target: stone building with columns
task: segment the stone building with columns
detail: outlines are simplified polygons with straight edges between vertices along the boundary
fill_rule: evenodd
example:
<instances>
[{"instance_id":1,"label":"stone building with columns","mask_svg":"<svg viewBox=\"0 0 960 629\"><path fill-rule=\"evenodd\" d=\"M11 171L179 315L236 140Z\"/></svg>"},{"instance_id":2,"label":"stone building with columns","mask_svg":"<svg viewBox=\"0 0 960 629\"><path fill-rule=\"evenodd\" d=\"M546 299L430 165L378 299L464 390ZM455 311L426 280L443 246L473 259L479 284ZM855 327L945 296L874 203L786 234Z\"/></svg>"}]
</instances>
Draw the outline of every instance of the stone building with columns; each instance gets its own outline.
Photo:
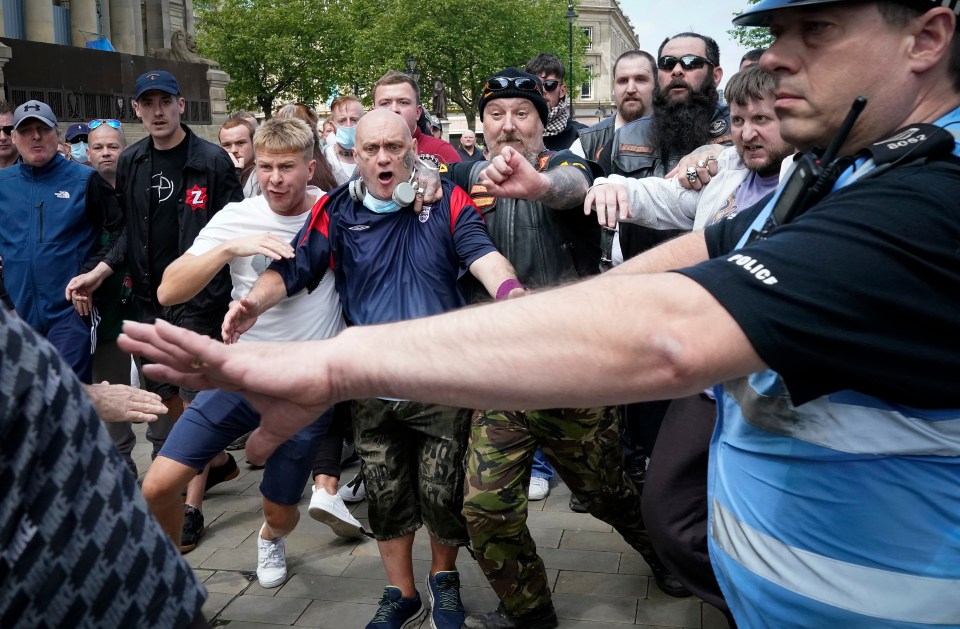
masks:
<instances>
[{"instance_id":1,"label":"stone building with columns","mask_svg":"<svg viewBox=\"0 0 960 629\"><path fill-rule=\"evenodd\" d=\"M62 122L84 121L96 118L115 118L132 124L125 130L132 140L143 133L133 113L130 101L136 76L149 69L167 69L177 76L188 104L184 120L201 135L213 137L226 116L226 85L230 78L212 62L200 58L192 47L194 20L192 0L0 0L0 95L14 103L36 98L49 103Z\"/></svg>"}]
</instances>

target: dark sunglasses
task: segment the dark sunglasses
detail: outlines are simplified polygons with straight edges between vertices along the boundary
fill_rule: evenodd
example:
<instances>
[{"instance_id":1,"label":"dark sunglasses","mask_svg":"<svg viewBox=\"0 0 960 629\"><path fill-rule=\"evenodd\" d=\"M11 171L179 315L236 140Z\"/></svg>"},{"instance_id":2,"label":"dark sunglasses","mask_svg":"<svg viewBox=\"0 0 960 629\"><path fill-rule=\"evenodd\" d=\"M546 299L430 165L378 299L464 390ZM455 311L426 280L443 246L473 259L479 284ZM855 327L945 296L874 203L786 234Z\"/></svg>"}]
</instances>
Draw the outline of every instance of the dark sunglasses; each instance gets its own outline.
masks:
<instances>
[{"instance_id":1,"label":"dark sunglasses","mask_svg":"<svg viewBox=\"0 0 960 629\"><path fill-rule=\"evenodd\" d=\"M560 80L543 80L543 86L544 90L548 92L552 92L557 89L560 84Z\"/></svg>"},{"instance_id":2,"label":"dark sunglasses","mask_svg":"<svg viewBox=\"0 0 960 629\"><path fill-rule=\"evenodd\" d=\"M103 124L106 124L111 127L115 129L121 129L121 122L115 119L97 119L89 122L88 127L91 131L97 128Z\"/></svg>"},{"instance_id":3,"label":"dark sunglasses","mask_svg":"<svg viewBox=\"0 0 960 629\"><path fill-rule=\"evenodd\" d=\"M673 70L679 62L682 69L686 71L703 68L706 65L715 65L707 59L696 55L685 55L681 57L669 56L660 57L657 63L658 69L669 72Z\"/></svg>"},{"instance_id":4,"label":"dark sunglasses","mask_svg":"<svg viewBox=\"0 0 960 629\"><path fill-rule=\"evenodd\" d=\"M484 86L484 91L499 91L507 89L512 85L518 90L541 93L540 85L533 79L525 77L507 77L497 76L489 79Z\"/></svg>"},{"instance_id":5,"label":"dark sunglasses","mask_svg":"<svg viewBox=\"0 0 960 629\"><path fill-rule=\"evenodd\" d=\"M0 131L8 136L12 136L12 133L14 129L14 125L8 125L0 127Z\"/></svg>"}]
</instances>

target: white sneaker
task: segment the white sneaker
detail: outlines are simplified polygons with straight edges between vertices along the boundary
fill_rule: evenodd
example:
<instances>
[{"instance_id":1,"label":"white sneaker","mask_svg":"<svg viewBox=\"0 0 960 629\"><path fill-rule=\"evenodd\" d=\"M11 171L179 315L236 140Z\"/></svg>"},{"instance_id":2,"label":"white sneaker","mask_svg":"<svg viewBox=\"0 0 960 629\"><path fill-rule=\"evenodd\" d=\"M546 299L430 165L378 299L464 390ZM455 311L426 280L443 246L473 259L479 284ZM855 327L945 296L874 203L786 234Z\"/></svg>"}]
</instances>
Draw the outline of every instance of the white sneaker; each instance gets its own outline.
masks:
<instances>
[{"instance_id":1,"label":"white sneaker","mask_svg":"<svg viewBox=\"0 0 960 629\"><path fill-rule=\"evenodd\" d=\"M534 476L531 480L529 488L528 499L531 501L537 501L545 499L549 495L550 491L549 483L548 479Z\"/></svg>"},{"instance_id":2,"label":"white sneaker","mask_svg":"<svg viewBox=\"0 0 960 629\"><path fill-rule=\"evenodd\" d=\"M357 503L363 501L366 495L365 484L359 472L352 480L338 489L337 495L346 503Z\"/></svg>"},{"instance_id":3,"label":"white sneaker","mask_svg":"<svg viewBox=\"0 0 960 629\"><path fill-rule=\"evenodd\" d=\"M312 486L313 493L308 510L309 515L314 519L329 526L335 534L341 537L357 539L364 537L362 526L357 519L353 517L346 507L340 495L330 495L325 489L318 490L316 486Z\"/></svg>"},{"instance_id":4,"label":"white sneaker","mask_svg":"<svg viewBox=\"0 0 960 629\"><path fill-rule=\"evenodd\" d=\"M263 529L267 524L263 524L258 535L258 556L257 575L260 585L264 588L274 588L284 583L287 573L285 558L285 543L283 537L273 541L262 538Z\"/></svg>"}]
</instances>

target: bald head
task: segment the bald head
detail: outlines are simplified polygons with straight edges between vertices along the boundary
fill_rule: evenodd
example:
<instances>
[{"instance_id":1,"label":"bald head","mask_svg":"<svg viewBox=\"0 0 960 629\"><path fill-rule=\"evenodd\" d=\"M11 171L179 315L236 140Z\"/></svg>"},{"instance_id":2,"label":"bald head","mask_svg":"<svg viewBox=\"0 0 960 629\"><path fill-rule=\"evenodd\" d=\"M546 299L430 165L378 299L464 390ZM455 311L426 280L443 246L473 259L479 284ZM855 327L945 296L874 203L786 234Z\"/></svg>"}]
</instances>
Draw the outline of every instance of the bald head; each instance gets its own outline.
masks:
<instances>
[{"instance_id":1,"label":"bald head","mask_svg":"<svg viewBox=\"0 0 960 629\"><path fill-rule=\"evenodd\" d=\"M126 140L122 129L117 129L105 124L101 124L89 132L88 139L88 157L91 166L112 185L115 185L117 166L119 156L126 146Z\"/></svg>"},{"instance_id":2,"label":"bald head","mask_svg":"<svg viewBox=\"0 0 960 629\"><path fill-rule=\"evenodd\" d=\"M412 137L408 126L401 116L387 109L376 109L363 116L356 125L356 142L353 150L358 170L369 192L378 199L390 199L394 189L398 184L410 178L416 161L416 142Z\"/></svg>"},{"instance_id":3,"label":"bald head","mask_svg":"<svg viewBox=\"0 0 960 629\"><path fill-rule=\"evenodd\" d=\"M361 142L361 138L366 137L386 131L394 131L403 135L404 139L408 142L412 141L412 136L408 127L404 119L399 115L388 109L375 109L364 116L358 121L356 131L356 143L358 146ZM396 129L397 126L402 127L402 129Z\"/></svg>"}]
</instances>

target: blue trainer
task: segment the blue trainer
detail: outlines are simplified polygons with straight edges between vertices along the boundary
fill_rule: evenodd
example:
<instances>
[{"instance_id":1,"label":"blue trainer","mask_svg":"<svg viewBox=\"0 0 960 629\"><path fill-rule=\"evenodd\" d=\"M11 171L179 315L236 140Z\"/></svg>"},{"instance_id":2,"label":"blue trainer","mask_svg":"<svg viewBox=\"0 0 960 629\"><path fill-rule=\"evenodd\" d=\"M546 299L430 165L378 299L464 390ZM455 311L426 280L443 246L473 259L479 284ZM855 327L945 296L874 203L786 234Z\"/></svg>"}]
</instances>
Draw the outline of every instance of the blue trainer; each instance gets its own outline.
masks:
<instances>
[{"instance_id":1,"label":"blue trainer","mask_svg":"<svg viewBox=\"0 0 960 629\"><path fill-rule=\"evenodd\" d=\"M373 619L367 624L366 629L402 629L416 625L423 617L426 611L422 604L419 593L413 598L403 598L400 589L394 586L386 586L382 597L379 602L379 607Z\"/></svg>"},{"instance_id":2,"label":"blue trainer","mask_svg":"<svg viewBox=\"0 0 960 629\"><path fill-rule=\"evenodd\" d=\"M465 618L465 613L460 594L460 580L458 571L440 571L434 576L427 576L428 594L431 606L430 625L433 629L461 629Z\"/></svg>"}]
</instances>

